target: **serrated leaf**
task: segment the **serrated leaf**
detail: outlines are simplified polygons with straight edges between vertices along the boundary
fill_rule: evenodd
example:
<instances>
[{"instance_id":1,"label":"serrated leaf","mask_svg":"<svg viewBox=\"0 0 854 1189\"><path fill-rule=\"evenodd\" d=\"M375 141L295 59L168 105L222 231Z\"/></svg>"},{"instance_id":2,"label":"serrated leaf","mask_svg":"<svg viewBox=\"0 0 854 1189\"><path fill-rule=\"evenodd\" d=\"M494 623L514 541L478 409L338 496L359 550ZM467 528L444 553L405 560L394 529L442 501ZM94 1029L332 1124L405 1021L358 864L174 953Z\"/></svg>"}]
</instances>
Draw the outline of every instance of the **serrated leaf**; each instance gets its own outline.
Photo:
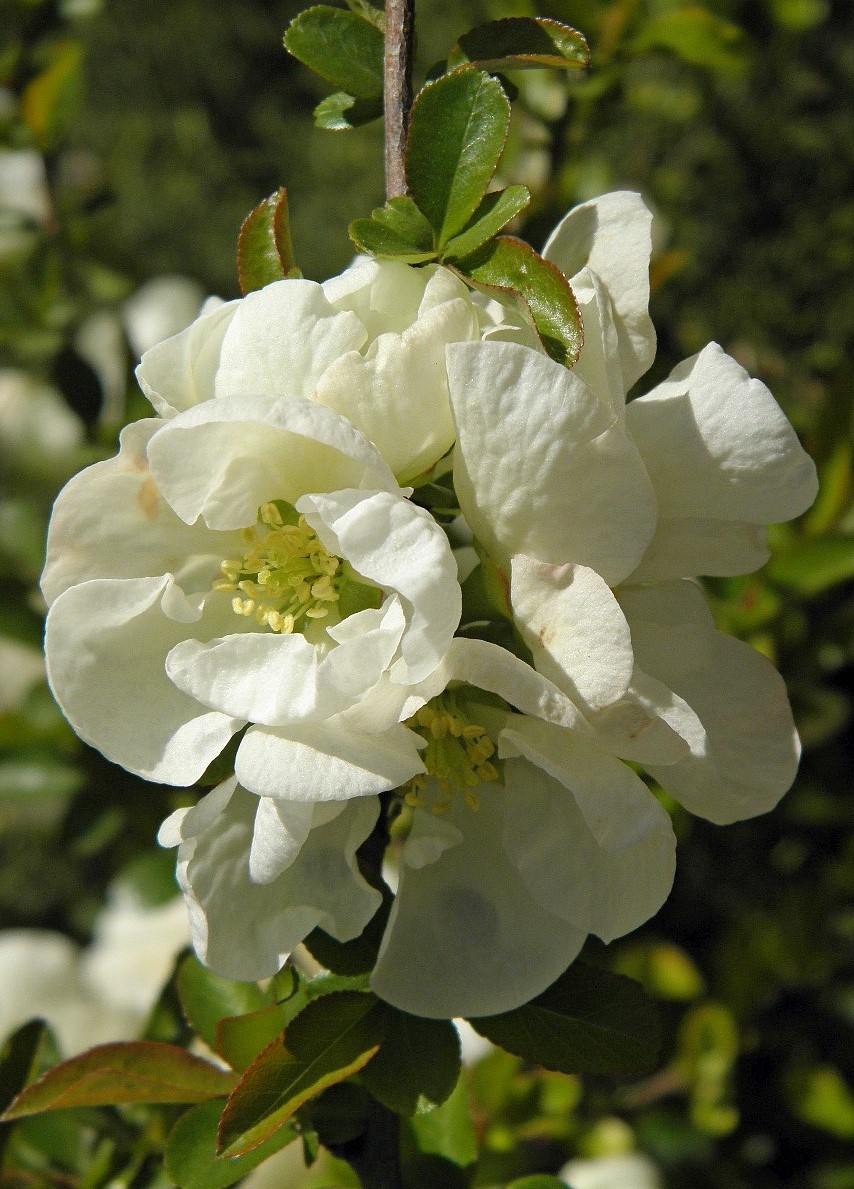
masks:
<instances>
[{"instance_id":1,"label":"serrated leaf","mask_svg":"<svg viewBox=\"0 0 854 1189\"><path fill-rule=\"evenodd\" d=\"M216 1156L217 1129L223 1106L221 1099L196 1105L180 1117L173 1129L166 1144L165 1159L166 1171L174 1183L184 1189L227 1189L268 1158L296 1139L298 1132L287 1123L263 1144L242 1156L226 1158Z\"/></svg>"},{"instance_id":2,"label":"serrated leaf","mask_svg":"<svg viewBox=\"0 0 854 1189\"><path fill-rule=\"evenodd\" d=\"M419 92L411 109L406 165L407 182L411 195L437 234L437 243L440 247L462 230L476 210L490 182L505 144L509 125L510 105L500 83L489 75L472 67L465 67L428 84Z\"/></svg>"},{"instance_id":3,"label":"serrated leaf","mask_svg":"<svg viewBox=\"0 0 854 1189\"><path fill-rule=\"evenodd\" d=\"M471 256L455 261L455 268L478 287L503 301L521 299L547 352L556 361L571 367L577 359L583 344L583 328L576 300L566 277L555 265L545 260L528 244L514 237L500 236L491 240Z\"/></svg>"},{"instance_id":4,"label":"serrated leaf","mask_svg":"<svg viewBox=\"0 0 854 1189\"><path fill-rule=\"evenodd\" d=\"M380 257L390 257L409 263L419 263L436 257L433 231L429 223L410 197L394 197L388 201L384 207L374 209L370 218L353 220L348 228L350 237L358 250Z\"/></svg>"},{"instance_id":5,"label":"serrated leaf","mask_svg":"<svg viewBox=\"0 0 854 1189\"><path fill-rule=\"evenodd\" d=\"M526 1005L508 1013L469 1020L473 1027L482 1035L509 1052L549 1069L567 1073L589 1073L623 1075L643 1073L653 1067L659 1050L659 1019L654 1005L639 985L629 979L577 961L549 988Z\"/></svg>"},{"instance_id":6,"label":"serrated leaf","mask_svg":"<svg viewBox=\"0 0 854 1189\"><path fill-rule=\"evenodd\" d=\"M176 985L182 1008L188 1021L201 1038L218 1053L219 1032L218 1025L226 1017L242 1016L257 1011L266 1005L265 996L256 983L241 983L228 981L206 967L191 953L180 964L176 978Z\"/></svg>"},{"instance_id":7,"label":"serrated leaf","mask_svg":"<svg viewBox=\"0 0 854 1189\"><path fill-rule=\"evenodd\" d=\"M443 254L443 259L459 259L472 254L488 240L494 236L530 202L530 193L525 185L513 185L503 190L489 193L484 196L474 214L464 229L446 244Z\"/></svg>"},{"instance_id":8,"label":"serrated leaf","mask_svg":"<svg viewBox=\"0 0 854 1189\"><path fill-rule=\"evenodd\" d=\"M230 1097L222 1115L218 1136L219 1154L224 1155L242 1155L269 1139L308 1099L363 1068L376 1053L383 1035L385 1016L380 1002L370 993L344 991L325 996L308 1005L286 1030L284 1039L277 1039L263 1051L248 1069Z\"/></svg>"},{"instance_id":9,"label":"serrated leaf","mask_svg":"<svg viewBox=\"0 0 854 1189\"><path fill-rule=\"evenodd\" d=\"M433 1110L450 1096L460 1075L460 1045L458 1033L450 1021L426 1019L407 1014L386 1004L385 1036L378 1053L362 1072L362 1082L381 1103L397 1113L410 1116Z\"/></svg>"},{"instance_id":10,"label":"serrated leaf","mask_svg":"<svg viewBox=\"0 0 854 1189\"><path fill-rule=\"evenodd\" d=\"M275 281L301 275L294 261L289 224L287 195L285 187L281 187L261 203L244 219L239 232L237 256L238 274L241 292L245 295Z\"/></svg>"},{"instance_id":11,"label":"serrated leaf","mask_svg":"<svg viewBox=\"0 0 854 1189\"><path fill-rule=\"evenodd\" d=\"M384 32L385 24L385 15L384 10L375 6L367 0L347 0L347 5L349 9L376 27L380 32Z\"/></svg>"},{"instance_id":12,"label":"serrated leaf","mask_svg":"<svg viewBox=\"0 0 854 1189\"><path fill-rule=\"evenodd\" d=\"M383 94L384 38L377 25L358 13L318 4L298 14L290 24L284 36L285 47L296 58L340 90L359 99L371 99Z\"/></svg>"},{"instance_id":13,"label":"serrated leaf","mask_svg":"<svg viewBox=\"0 0 854 1189\"><path fill-rule=\"evenodd\" d=\"M549 67L569 69L583 68L589 65L589 48L583 35L573 28L548 18L510 17L482 24L462 36L448 57L448 69L453 70L468 62L488 71L511 69Z\"/></svg>"},{"instance_id":14,"label":"serrated leaf","mask_svg":"<svg viewBox=\"0 0 854 1189\"><path fill-rule=\"evenodd\" d=\"M19 1094L1 1118L6 1121L53 1110L84 1106L96 1106L138 1103L195 1103L226 1095L234 1088L237 1077L175 1046L150 1041L136 1041L99 1045L53 1068Z\"/></svg>"},{"instance_id":15,"label":"serrated leaf","mask_svg":"<svg viewBox=\"0 0 854 1189\"><path fill-rule=\"evenodd\" d=\"M313 114L314 122L317 127L333 131L346 131L373 121L383 116L383 107L381 98L358 99L344 92L335 92L316 105Z\"/></svg>"}]
</instances>

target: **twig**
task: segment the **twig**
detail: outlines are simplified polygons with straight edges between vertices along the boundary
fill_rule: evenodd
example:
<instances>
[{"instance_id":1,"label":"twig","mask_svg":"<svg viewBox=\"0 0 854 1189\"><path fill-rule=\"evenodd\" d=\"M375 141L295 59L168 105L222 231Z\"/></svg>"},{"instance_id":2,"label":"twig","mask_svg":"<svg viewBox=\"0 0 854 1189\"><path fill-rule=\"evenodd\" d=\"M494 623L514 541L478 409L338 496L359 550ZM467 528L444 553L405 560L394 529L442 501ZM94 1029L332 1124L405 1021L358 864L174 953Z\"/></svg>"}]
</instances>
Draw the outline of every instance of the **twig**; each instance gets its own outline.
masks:
<instances>
[{"instance_id":1,"label":"twig","mask_svg":"<svg viewBox=\"0 0 854 1189\"><path fill-rule=\"evenodd\" d=\"M409 112L412 100L412 66L415 0L387 0L385 14L384 99L385 123L385 164L386 192L388 198L405 195L407 191L405 171L405 151Z\"/></svg>"}]
</instances>

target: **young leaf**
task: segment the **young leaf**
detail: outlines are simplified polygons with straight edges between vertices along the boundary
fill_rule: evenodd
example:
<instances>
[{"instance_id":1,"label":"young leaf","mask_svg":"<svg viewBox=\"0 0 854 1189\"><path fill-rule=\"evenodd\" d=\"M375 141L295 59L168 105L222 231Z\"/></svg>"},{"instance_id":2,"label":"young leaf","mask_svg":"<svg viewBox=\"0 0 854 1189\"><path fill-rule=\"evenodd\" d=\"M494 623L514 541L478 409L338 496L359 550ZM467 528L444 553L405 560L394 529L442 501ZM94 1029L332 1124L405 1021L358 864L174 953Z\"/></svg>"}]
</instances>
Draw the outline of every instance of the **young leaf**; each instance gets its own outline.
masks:
<instances>
[{"instance_id":1,"label":"young leaf","mask_svg":"<svg viewBox=\"0 0 854 1189\"><path fill-rule=\"evenodd\" d=\"M509 1052L549 1069L566 1073L635 1074L647 1071L654 1065L659 1049L659 1021L654 1005L637 982L598 968L576 962L553 984L528 1004L510 1012L469 1021L479 1033Z\"/></svg>"},{"instance_id":2,"label":"young leaf","mask_svg":"<svg viewBox=\"0 0 854 1189\"><path fill-rule=\"evenodd\" d=\"M241 292L245 295L275 281L301 275L294 261L289 225L287 194L283 186L259 204L243 221L238 236L238 274Z\"/></svg>"},{"instance_id":3,"label":"young leaf","mask_svg":"<svg viewBox=\"0 0 854 1189\"><path fill-rule=\"evenodd\" d=\"M525 185L513 185L503 190L487 193L483 198L474 214L464 229L446 244L443 254L443 259L457 259L472 254L488 240L494 236L530 202L530 193Z\"/></svg>"},{"instance_id":4,"label":"young leaf","mask_svg":"<svg viewBox=\"0 0 854 1189\"><path fill-rule=\"evenodd\" d=\"M215 974L207 968L193 955L188 955L181 963L176 978L177 988L183 1010L189 1022L201 1038L215 1051L220 1052L218 1029L219 1022L226 1017L242 1016L262 1008L266 1001L263 993L255 983L241 983L231 982Z\"/></svg>"},{"instance_id":5,"label":"young leaf","mask_svg":"<svg viewBox=\"0 0 854 1189\"><path fill-rule=\"evenodd\" d=\"M425 85L416 98L411 111L406 166L408 187L416 203L437 233L437 243L441 246L461 231L477 208L493 175L506 140L509 123L510 106L500 82L474 67L464 67Z\"/></svg>"},{"instance_id":6,"label":"young leaf","mask_svg":"<svg viewBox=\"0 0 854 1189\"><path fill-rule=\"evenodd\" d=\"M357 99L348 93L339 91L328 96L316 106L313 113L315 125L326 130L335 131L348 130L370 122L382 116L383 110L381 98Z\"/></svg>"},{"instance_id":7,"label":"young leaf","mask_svg":"<svg viewBox=\"0 0 854 1189\"><path fill-rule=\"evenodd\" d=\"M589 66L589 49L583 34L553 19L526 17L509 17L480 25L462 36L449 55L447 69L452 70L468 63L490 71L525 68L552 67L571 69Z\"/></svg>"},{"instance_id":8,"label":"young leaf","mask_svg":"<svg viewBox=\"0 0 854 1189\"><path fill-rule=\"evenodd\" d=\"M449 1021L426 1019L413 1016L386 1005L387 1020L384 1039L378 1053L362 1072L362 1082L381 1103L399 1114L410 1116L433 1110L450 1096L458 1080L460 1069L460 1045L458 1033Z\"/></svg>"},{"instance_id":9,"label":"young leaf","mask_svg":"<svg viewBox=\"0 0 854 1189\"><path fill-rule=\"evenodd\" d=\"M297 1132L289 1124L285 1124L264 1143L243 1156L224 1158L216 1157L216 1143L217 1129L223 1106L221 1099L196 1105L180 1117L169 1136L165 1153L165 1169L172 1181L183 1189L227 1189L268 1158L297 1138Z\"/></svg>"},{"instance_id":10,"label":"young leaf","mask_svg":"<svg viewBox=\"0 0 854 1189\"><path fill-rule=\"evenodd\" d=\"M370 218L353 220L349 227L350 238L359 250L376 256L391 257L410 263L419 263L436 257L432 227L410 197L396 197L389 200L384 207L374 209Z\"/></svg>"},{"instance_id":11,"label":"young leaf","mask_svg":"<svg viewBox=\"0 0 854 1189\"><path fill-rule=\"evenodd\" d=\"M297 1004L292 1008L289 1000L249 1013L221 1019L216 1028L217 1038L216 1049L233 1068L242 1071L246 1069L264 1049L280 1036L298 1009Z\"/></svg>"},{"instance_id":12,"label":"young leaf","mask_svg":"<svg viewBox=\"0 0 854 1189\"><path fill-rule=\"evenodd\" d=\"M383 94L384 38L378 27L358 13L318 4L299 13L290 24L284 36L284 44L291 54L338 89L358 99L371 99Z\"/></svg>"},{"instance_id":13,"label":"young leaf","mask_svg":"<svg viewBox=\"0 0 854 1189\"><path fill-rule=\"evenodd\" d=\"M455 262L455 268L477 287L504 301L520 297L530 314L543 345L553 359L570 367L577 359L583 343L583 328L575 297L564 275L556 266L545 260L529 245L514 237L501 236L488 242L474 254Z\"/></svg>"},{"instance_id":14,"label":"young leaf","mask_svg":"<svg viewBox=\"0 0 854 1189\"><path fill-rule=\"evenodd\" d=\"M385 1017L382 1006L371 993L345 991L324 996L306 1007L287 1029L284 1039L277 1039L263 1051L247 1070L226 1104L219 1127L218 1150L221 1155L243 1155L267 1140L310 1098L361 1069L376 1053L383 1035Z\"/></svg>"},{"instance_id":15,"label":"young leaf","mask_svg":"<svg viewBox=\"0 0 854 1189\"><path fill-rule=\"evenodd\" d=\"M139 1041L106 1044L95 1047L53 1068L19 1094L1 1118L6 1121L53 1110L84 1106L97 1106L136 1103L196 1103L228 1094L235 1087L236 1077L177 1047L156 1042Z\"/></svg>"}]
</instances>

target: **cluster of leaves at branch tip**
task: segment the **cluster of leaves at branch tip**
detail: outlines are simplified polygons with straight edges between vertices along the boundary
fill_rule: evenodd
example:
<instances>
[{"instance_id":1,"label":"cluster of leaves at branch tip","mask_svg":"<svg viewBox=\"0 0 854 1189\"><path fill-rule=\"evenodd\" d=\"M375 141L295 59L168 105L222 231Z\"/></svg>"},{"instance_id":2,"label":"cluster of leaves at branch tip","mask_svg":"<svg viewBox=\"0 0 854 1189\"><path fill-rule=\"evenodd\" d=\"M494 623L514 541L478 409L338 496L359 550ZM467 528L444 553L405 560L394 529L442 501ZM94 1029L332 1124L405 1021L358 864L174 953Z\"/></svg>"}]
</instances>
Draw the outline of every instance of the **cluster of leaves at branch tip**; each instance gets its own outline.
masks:
<instances>
[{"instance_id":1,"label":"cluster of leaves at branch tip","mask_svg":"<svg viewBox=\"0 0 854 1189\"><path fill-rule=\"evenodd\" d=\"M410 115L406 157L407 196L391 198L384 206L350 224L349 235L360 252L413 265L443 262L474 288L517 308L536 332L551 357L571 367L582 347L583 332L577 304L565 276L523 241L500 233L527 205L531 197L525 185L511 185L502 190L488 190L507 139L511 111L506 82L494 76L497 71L547 67L579 70L590 62L586 40L576 30L550 19L517 17L488 22L463 36L417 94ZM341 130L380 116L382 108L383 70L382 14L359 0L351 0L349 11L319 4L302 12L285 33L285 46L297 58L339 89L315 110L316 121L323 127Z\"/></svg>"}]
</instances>

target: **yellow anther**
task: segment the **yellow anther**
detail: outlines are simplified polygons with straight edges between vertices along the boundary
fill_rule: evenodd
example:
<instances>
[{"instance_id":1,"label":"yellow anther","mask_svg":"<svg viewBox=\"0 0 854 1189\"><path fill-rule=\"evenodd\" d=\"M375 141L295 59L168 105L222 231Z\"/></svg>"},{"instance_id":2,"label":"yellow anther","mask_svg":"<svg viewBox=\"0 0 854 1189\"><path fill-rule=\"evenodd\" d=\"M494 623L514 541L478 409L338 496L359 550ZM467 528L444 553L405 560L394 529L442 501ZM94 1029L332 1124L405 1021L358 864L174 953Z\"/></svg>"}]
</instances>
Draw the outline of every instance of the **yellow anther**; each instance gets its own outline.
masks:
<instances>
[{"instance_id":1,"label":"yellow anther","mask_svg":"<svg viewBox=\"0 0 854 1189\"><path fill-rule=\"evenodd\" d=\"M461 792L467 806L474 812L479 808L480 800L474 789L482 783L498 780L500 776L498 768L488 760L495 752L495 746L482 725L469 721L466 695L457 690L449 690L424 705L407 721L407 725L421 735L427 745L422 754L428 777L433 777L433 785L427 785L427 777L422 776L409 781L400 791L406 803L417 807L425 803L425 790L434 789L430 811L440 816L451 808L455 791Z\"/></svg>"},{"instance_id":2,"label":"yellow anther","mask_svg":"<svg viewBox=\"0 0 854 1189\"><path fill-rule=\"evenodd\" d=\"M324 607L307 607L304 613L308 619L320 619L328 616L329 612L329 609Z\"/></svg>"},{"instance_id":3,"label":"yellow anther","mask_svg":"<svg viewBox=\"0 0 854 1189\"><path fill-rule=\"evenodd\" d=\"M213 582L212 586L213 590L223 592L231 592L236 590L235 582L225 579L218 579Z\"/></svg>"},{"instance_id":4,"label":"yellow anther","mask_svg":"<svg viewBox=\"0 0 854 1189\"><path fill-rule=\"evenodd\" d=\"M476 813L479 810L480 806L480 801L477 795L469 788L464 791L464 798L469 809Z\"/></svg>"},{"instance_id":5,"label":"yellow anther","mask_svg":"<svg viewBox=\"0 0 854 1189\"><path fill-rule=\"evenodd\" d=\"M434 739L439 740L444 739L448 733L449 721L447 715L440 715L436 714L428 726Z\"/></svg>"}]
</instances>

